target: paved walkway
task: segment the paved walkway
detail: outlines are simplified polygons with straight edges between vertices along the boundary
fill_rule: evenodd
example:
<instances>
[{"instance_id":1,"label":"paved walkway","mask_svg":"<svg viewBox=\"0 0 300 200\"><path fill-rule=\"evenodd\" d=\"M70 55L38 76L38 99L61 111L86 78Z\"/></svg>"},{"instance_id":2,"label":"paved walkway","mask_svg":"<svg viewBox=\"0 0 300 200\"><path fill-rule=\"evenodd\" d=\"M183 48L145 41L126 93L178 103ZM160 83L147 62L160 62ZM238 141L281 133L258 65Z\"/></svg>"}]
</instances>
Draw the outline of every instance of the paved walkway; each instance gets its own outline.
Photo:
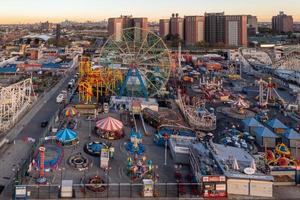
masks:
<instances>
[{"instance_id":1,"label":"paved walkway","mask_svg":"<svg viewBox=\"0 0 300 200\"><path fill-rule=\"evenodd\" d=\"M47 93L41 98L37 100L32 108L11 130L5 137L11 142L5 148L5 152L1 152L0 159L1 164L0 167L0 185L6 186L12 182L17 169L29 155L29 151L34 143L30 142L24 142L23 139L27 137L31 137L37 140L40 138L41 132L43 130L40 126L41 120L50 119L51 116L58 110L59 106L55 101L56 97L61 90L66 86L73 73L69 74L71 75L66 76Z\"/></svg>"}]
</instances>

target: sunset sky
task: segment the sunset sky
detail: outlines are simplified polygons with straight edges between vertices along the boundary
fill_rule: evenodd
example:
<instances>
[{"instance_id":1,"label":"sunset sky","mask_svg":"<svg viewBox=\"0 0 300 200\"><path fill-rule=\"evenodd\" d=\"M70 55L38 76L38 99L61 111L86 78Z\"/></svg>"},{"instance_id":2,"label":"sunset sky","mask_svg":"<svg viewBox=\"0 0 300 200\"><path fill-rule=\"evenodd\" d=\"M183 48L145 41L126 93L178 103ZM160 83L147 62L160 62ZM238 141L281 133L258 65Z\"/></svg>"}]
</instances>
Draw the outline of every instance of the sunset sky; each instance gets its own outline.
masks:
<instances>
[{"instance_id":1,"label":"sunset sky","mask_svg":"<svg viewBox=\"0 0 300 200\"><path fill-rule=\"evenodd\" d=\"M125 15L131 14L137 17L147 17L151 20L156 20L160 18L168 18L173 13L178 13L182 16L187 15L202 15L206 12L220 12L224 11L227 14L248 14L257 15L260 21L270 21L272 16L276 14L280 11L284 11L288 14L294 16L294 21L300 21L300 0L0 0L0 23L25 23L38 22L48 20L52 22L59 22L67 19L69 20L84 21L88 20L97 21L105 19L109 17L116 17L122 14Z\"/></svg>"}]
</instances>

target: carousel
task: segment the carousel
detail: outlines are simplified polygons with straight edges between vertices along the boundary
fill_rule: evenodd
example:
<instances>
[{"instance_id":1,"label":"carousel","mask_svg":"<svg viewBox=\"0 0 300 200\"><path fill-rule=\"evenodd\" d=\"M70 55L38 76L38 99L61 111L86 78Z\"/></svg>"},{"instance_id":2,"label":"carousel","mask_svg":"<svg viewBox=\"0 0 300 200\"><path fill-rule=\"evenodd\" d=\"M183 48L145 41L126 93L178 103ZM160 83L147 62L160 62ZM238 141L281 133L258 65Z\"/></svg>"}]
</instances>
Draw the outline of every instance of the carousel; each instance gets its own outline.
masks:
<instances>
[{"instance_id":1,"label":"carousel","mask_svg":"<svg viewBox=\"0 0 300 200\"><path fill-rule=\"evenodd\" d=\"M74 131L70 129L66 128L64 129L62 129L57 132L55 136L57 141L63 145L63 146L67 146L74 145L78 144L79 142L78 134Z\"/></svg>"},{"instance_id":2,"label":"carousel","mask_svg":"<svg viewBox=\"0 0 300 200\"><path fill-rule=\"evenodd\" d=\"M111 117L106 117L108 118L105 118L96 122L96 131L97 135L103 138L111 140L114 140L122 138L124 135L123 128L124 126L122 122L116 119Z\"/></svg>"}]
</instances>

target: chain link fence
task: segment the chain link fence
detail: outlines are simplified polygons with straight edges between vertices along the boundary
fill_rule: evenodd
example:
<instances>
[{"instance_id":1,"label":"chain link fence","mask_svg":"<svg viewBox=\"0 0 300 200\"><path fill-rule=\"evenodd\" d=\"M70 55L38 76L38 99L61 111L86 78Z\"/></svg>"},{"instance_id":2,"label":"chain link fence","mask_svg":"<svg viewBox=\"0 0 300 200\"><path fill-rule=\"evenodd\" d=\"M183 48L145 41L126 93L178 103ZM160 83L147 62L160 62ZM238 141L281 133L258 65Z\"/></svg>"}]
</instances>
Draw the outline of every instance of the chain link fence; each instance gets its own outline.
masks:
<instances>
[{"instance_id":1,"label":"chain link fence","mask_svg":"<svg viewBox=\"0 0 300 200\"><path fill-rule=\"evenodd\" d=\"M139 198L143 197L143 184L139 183L111 183L107 184L73 184L73 198L93 199L98 198L98 199L105 198ZM201 185L198 183L155 183L153 186L153 198L201 198ZM60 185L22 185L26 187L27 199L56 199L60 198ZM97 188L103 188L100 192L96 192L88 189L92 187Z\"/></svg>"}]
</instances>

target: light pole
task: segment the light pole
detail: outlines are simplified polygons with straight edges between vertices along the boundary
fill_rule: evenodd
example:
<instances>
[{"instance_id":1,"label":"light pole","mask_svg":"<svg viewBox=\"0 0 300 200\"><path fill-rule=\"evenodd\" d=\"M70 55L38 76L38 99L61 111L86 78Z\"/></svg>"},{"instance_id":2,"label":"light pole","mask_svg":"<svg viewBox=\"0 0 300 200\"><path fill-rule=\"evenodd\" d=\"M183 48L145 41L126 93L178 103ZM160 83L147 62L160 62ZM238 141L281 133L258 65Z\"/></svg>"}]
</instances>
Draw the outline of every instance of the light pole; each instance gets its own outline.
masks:
<instances>
[{"instance_id":1,"label":"light pole","mask_svg":"<svg viewBox=\"0 0 300 200\"><path fill-rule=\"evenodd\" d=\"M167 165L167 138L165 138L165 156L164 165Z\"/></svg>"},{"instance_id":2,"label":"light pole","mask_svg":"<svg viewBox=\"0 0 300 200\"><path fill-rule=\"evenodd\" d=\"M63 174L63 170L65 170L65 168L63 167L61 168L59 168L60 173L61 172L60 176L61 174L61 182L62 184L62 180L63 176L62 178Z\"/></svg>"},{"instance_id":3,"label":"light pole","mask_svg":"<svg viewBox=\"0 0 300 200\"><path fill-rule=\"evenodd\" d=\"M91 138L91 120L89 120L89 142Z\"/></svg>"}]
</instances>

